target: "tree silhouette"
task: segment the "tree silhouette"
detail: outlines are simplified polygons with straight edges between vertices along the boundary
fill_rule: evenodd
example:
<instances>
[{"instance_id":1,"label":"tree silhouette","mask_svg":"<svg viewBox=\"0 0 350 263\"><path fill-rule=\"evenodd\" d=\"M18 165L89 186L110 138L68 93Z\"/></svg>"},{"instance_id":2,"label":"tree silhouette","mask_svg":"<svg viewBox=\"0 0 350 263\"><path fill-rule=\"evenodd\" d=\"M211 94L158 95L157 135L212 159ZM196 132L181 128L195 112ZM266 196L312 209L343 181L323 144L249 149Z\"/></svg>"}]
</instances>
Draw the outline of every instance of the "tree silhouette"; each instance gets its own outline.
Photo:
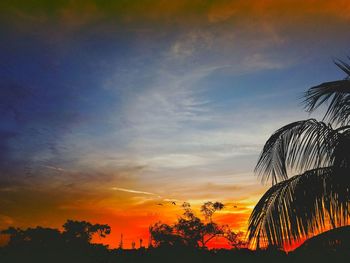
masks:
<instances>
[{"instance_id":1,"label":"tree silhouette","mask_svg":"<svg viewBox=\"0 0 350 263\"><path fill-rule=\"evenodd\" d=\"M106 237L106 235L110 234L111 230L110 226L106 225L96 224L92 224L89 222L85 221L81 221L67 220L67 221L63 226L64 229L63 233L62 233L66 240L74 242L77 241L88 243L91 241L93 234L97 234L101 237Z\"/></svg>"},{"instance_id":2,"label":"tree silhouette","mask_svg":"<svg viewBox=\"0 0 350 263\"><path fill-rule=\"evenodd\" d=\"M4 247L0 247L0 261L3 262L51 262L55 263L68 262L108 262L109 254L107 247L101 244L91 244L90 242L93 235L98 235L104 237L110 233L110 228L108 225L94 224L84 221L76 221L68 220L64 225L64 230L63 232L56 229L40 227L23 229L11 227L0 232L3 235L7 235L8 239L8 243Z\"/></svg>"},{"instance_id":3,"label":"tree silhouette","mask_svg":"<svg viewBox=\"0 0 350 263\"><path fill-rule=\"evenodd\" d=\"M110 226L101 224L92 224L86 221L79 221L67 220L63 226L64 230L63 233L56 229L40 227L23 229L11 227L7 229L1 231L0 233L9 236L8 245L14 246L21 245L27 243L38 245L55 244L69 242L80 242L88 244L91 240L93 235L96 234L103 239L106 235L110 234L111 230Z\"/></svg>"},{"instance_id":4,"label":"tree silhouette","mask_svg":"<svg viewBox=\"0 0 350 263\"><path fill-rule=\"evenodd\" d=\"M212 217L215 212L223 209L224 207L224 205L222 203L218 202L212 202L208 201L210 202L205 202L201 207L201 211L204 216L205 216L206 220L212 221Z\"/></svg>"},{"instance_id":5,"label":"tree silhouette","mask_svg":"<svg viewBox=\"0 0 350 263\"><path fill-rule=\"evenodd\" d=\"M223 235L224 233L222 227L212 221L212 217L215 211L220 210L225 206L218 202L207 202L201 207L201 211L208 221L209 222L203 222L200 218L196 216L189 203L185 202L182 206L184 210L183 214L174 225L163 224L159 222L150 227L150 231L151 237L156 247L177 246L185 246L195 248L205 248L208 242L218 235Z\"/></svg>"},{"instance_id":6,"label":"tree silhouette","mask_svg":"<svg viewBox=\"0 0 350 263\"><path fill-rule=\"evenodd\" d=\"M341 61L335 61L336 65L348 75L345 79L326 83L310 88L305 94L305 104L308 112L312 112L327 102L328 107L322 121L311 119L290 123L276 131L266 142L255 169L256 173L261 176L263 182L271 181L273 186L265 193L255 207L249 219L248 236L250 244L258 247L262 245L282 246L287 243L291 243L306 238L314 233L322 231L329 225L333 228L348 224L349 215L350 185L350 128L349 124L350 118L350 65ZM290 171L300 174L290 177Z\"/></svg>"},{"instance_id":7,"label":"tree silhouette","mask_svg":"<svg viewBox=\"0 0 350 263\"><path fill-rule=\"evenodd\" d=\"M167 224L163 224L160 222L158 222L151 226L150 225L149 231L153 242L156 247L178 247L185 246L185 243L182 237L176 233L174 227Z\"/></svg>"},{"instance_id":8,"label":"tree silhouette","mask_svg":"<svg viewBox=\"0 0 350 263\"><path fill-rule=\"evenodd\" d=\"M13 246L17 246L26 244L39 245L46 245L50 243L52 244L61 242L61 233L56 229L39 227L33 228L29 228L24 230L17 228L10 227L10 228L1 231L1 234L9 235L8 245Z\"/></svg>"},{"instance_id":9,"label":"tree silhouette","mask_svg":"<svg viewBox=\"0 0 350 263\"><path fill-rule=\"evenodd\" d=\"M205 218L209 221L208 223L202 222L200 218L196 217L193 211L190 206L190 204L185 202L183 205L184 211L183 217L180 217L175 227L180 234L186 241L189 246L196 247L200 246L200 247L204 248L208 242L217 236L223 234L221 227L212 221L212 217L215 211L221 210L224 206L221 202L208 202L204 203L201 207L201 211Z\"/></svg>"},{"instance_id":10,"label":"tree silhouette","mask_svg":"<svg viewBox=\"0 0 350 263\"><path fill-rule=\"evenodd\" d=\"M63 226L64 230L63 234L68 241L75 241L79 240L87 243L91 240L92 236L92 234L91 230L92 224L88 222L84 221L79 221L67 220L67 221Z\"/></svg>"},{"instance_id":11,"label":"tree silhouette","mask_svg":"<svg viewBox=\"0 0 350 263\"><path fill-rule=\"evenodd\" d=\"M223 228L224 236L227 240L232 248L236 249L240 249L244 247L246 247L247 243L244 239L244 233L240 231L238 232L233 231L227 226Z\"/></svg>"},{"instance_id":12,"label":"tree silhouette","mask_svg":"<svg viewBox=\"0 0 350 263\"><path fill-rule=\"evenodd\" d=\"M104 238L111 233L111 227L109 225L105 224L95 224L91 226L91 231L94 235L95 232L100 238Z\"/></svg>"}]
</instances>

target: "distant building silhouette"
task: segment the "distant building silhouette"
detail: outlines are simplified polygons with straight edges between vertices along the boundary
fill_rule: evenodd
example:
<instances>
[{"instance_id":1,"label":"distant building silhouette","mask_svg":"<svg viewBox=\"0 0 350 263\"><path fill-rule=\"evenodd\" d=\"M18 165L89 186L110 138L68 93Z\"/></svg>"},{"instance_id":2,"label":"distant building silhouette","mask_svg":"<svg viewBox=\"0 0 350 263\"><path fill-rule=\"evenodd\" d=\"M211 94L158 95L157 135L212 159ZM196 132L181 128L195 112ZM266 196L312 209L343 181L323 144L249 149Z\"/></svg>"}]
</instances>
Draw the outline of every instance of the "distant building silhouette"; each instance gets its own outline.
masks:
<instances>
[{"instance_id":1,"label":"distant building silhouette","mask_svg":"<svg viewBox=\"0 0 350 263\"><path fill-rule=\"evenodd\" d=\"M123 234L121 234L120 240L118 248L121 249L123 249Z\"/></svg>"}]
</instances>

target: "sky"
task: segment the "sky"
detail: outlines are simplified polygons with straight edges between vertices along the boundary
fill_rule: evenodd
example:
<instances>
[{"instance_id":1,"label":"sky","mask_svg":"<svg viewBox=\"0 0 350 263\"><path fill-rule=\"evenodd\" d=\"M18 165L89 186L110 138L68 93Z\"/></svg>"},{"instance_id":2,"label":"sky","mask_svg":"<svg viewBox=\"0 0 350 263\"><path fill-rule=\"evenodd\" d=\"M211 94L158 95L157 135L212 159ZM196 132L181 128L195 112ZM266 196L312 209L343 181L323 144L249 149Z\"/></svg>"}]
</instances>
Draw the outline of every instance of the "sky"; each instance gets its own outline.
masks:
<instances>
[{"instance_id":1,"label":"sky","mask_svg":"<svg viewBox=\"0 0 350 263\"><path fill-rule=\"evenodd\" d=\"M273 131L290 122L311 117L303 109L301 96L307 89L323 82L345 78L333 63L334 58L345 59L349 54L350 1L344 0L325 1L317 0L264 0L260 1L246 0L200 0L72 1L33 1L1 0L0 8L0 230L11 226L26 227L41 226L60 227L68 218L112 225L112 235L104 242L113 247L118 246L120 233L124 234L125 247L142 238L147 242L149 225L158 221L174 222L182 212L179 203L190 202L196 210L204 201L221 201L227 207L215 215L216 221L230 225L235 230L246 230L249 213L269 185L263 185L253 172L260 150Z\"/></svg>"}]
</instances>

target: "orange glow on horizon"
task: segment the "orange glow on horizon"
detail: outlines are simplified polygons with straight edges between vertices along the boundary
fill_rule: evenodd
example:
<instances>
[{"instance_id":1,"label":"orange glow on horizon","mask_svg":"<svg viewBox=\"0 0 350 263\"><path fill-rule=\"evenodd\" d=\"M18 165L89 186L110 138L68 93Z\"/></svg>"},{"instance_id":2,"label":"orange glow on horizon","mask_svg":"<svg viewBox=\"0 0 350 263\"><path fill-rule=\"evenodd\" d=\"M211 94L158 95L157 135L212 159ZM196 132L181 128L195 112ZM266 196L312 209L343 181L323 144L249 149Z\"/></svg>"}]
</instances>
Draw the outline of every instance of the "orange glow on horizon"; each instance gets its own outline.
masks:
<instances>
[{"instance_id":1,"label":"orange glow on horizon","mask_svg":"<svg viewBox=\"0 0 350 263\"><path fill-rule=\"evenodd\" d=\"M111 234L105 238L94 237L92 242L106 244L111 248L118 248L122 233L123 235L123 248L130 248L133 241L136 243L136 247L139 247L139 242L141 238L143 246L148 247L149 241L149 233L148 229L150 225L160 221L169 224L176 222L177 218L181 215L182 211L179 207L174 211L172 207L166 208L161 207L160 209L163 210L161 214L153 213L149 213L145 216L139 216L131 217L123 222L118 221L118 215L114 215L112 220L111 216L108 220L96 219L96 222L106 223L110 225L112 229ZM246 224L250 214L250 210L243 210L243 212L238 212L227 209L214 215L214 221L219 224L225 225L229 225L233 231L239 231L246 232ZM212 240L208 243L208 248L231 248L224 238L217 237Z\"/></svg>"}]
</instances>

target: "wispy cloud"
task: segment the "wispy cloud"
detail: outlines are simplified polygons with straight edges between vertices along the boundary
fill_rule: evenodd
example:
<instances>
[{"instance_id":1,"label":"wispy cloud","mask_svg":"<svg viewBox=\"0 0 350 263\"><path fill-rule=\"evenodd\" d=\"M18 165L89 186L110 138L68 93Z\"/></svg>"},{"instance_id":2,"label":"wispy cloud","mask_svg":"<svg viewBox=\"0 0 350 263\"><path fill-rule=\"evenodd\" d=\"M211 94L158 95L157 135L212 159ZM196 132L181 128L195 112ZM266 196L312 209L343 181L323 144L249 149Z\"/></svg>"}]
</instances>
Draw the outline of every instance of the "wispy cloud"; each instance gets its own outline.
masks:
<instances>
[{"instance_id":1,"label":"wispy cloud","mask_svg":"<svg viewBox=\"0 0 350 263\"><path fill-rule=\"evenodd\" d=\"M141 194L147 195L151 195L155 196L160 197L160 196L154 193L144 191L140 191L132 189L121 188L117 187L112 187L112 190L124 192L130 193Z\"/></svg>"},{"instance_id":2,"label":"wispy cloud","mask_svg":"<svg viewBox=\"0 0 350 263\"><path fill-rule=\"evenodd\" d=\"M42 165L42 167L56 171L61 172L67 171L66 170L60 167L51 166L47 165Z\"/></svg>"}]
</instances>

